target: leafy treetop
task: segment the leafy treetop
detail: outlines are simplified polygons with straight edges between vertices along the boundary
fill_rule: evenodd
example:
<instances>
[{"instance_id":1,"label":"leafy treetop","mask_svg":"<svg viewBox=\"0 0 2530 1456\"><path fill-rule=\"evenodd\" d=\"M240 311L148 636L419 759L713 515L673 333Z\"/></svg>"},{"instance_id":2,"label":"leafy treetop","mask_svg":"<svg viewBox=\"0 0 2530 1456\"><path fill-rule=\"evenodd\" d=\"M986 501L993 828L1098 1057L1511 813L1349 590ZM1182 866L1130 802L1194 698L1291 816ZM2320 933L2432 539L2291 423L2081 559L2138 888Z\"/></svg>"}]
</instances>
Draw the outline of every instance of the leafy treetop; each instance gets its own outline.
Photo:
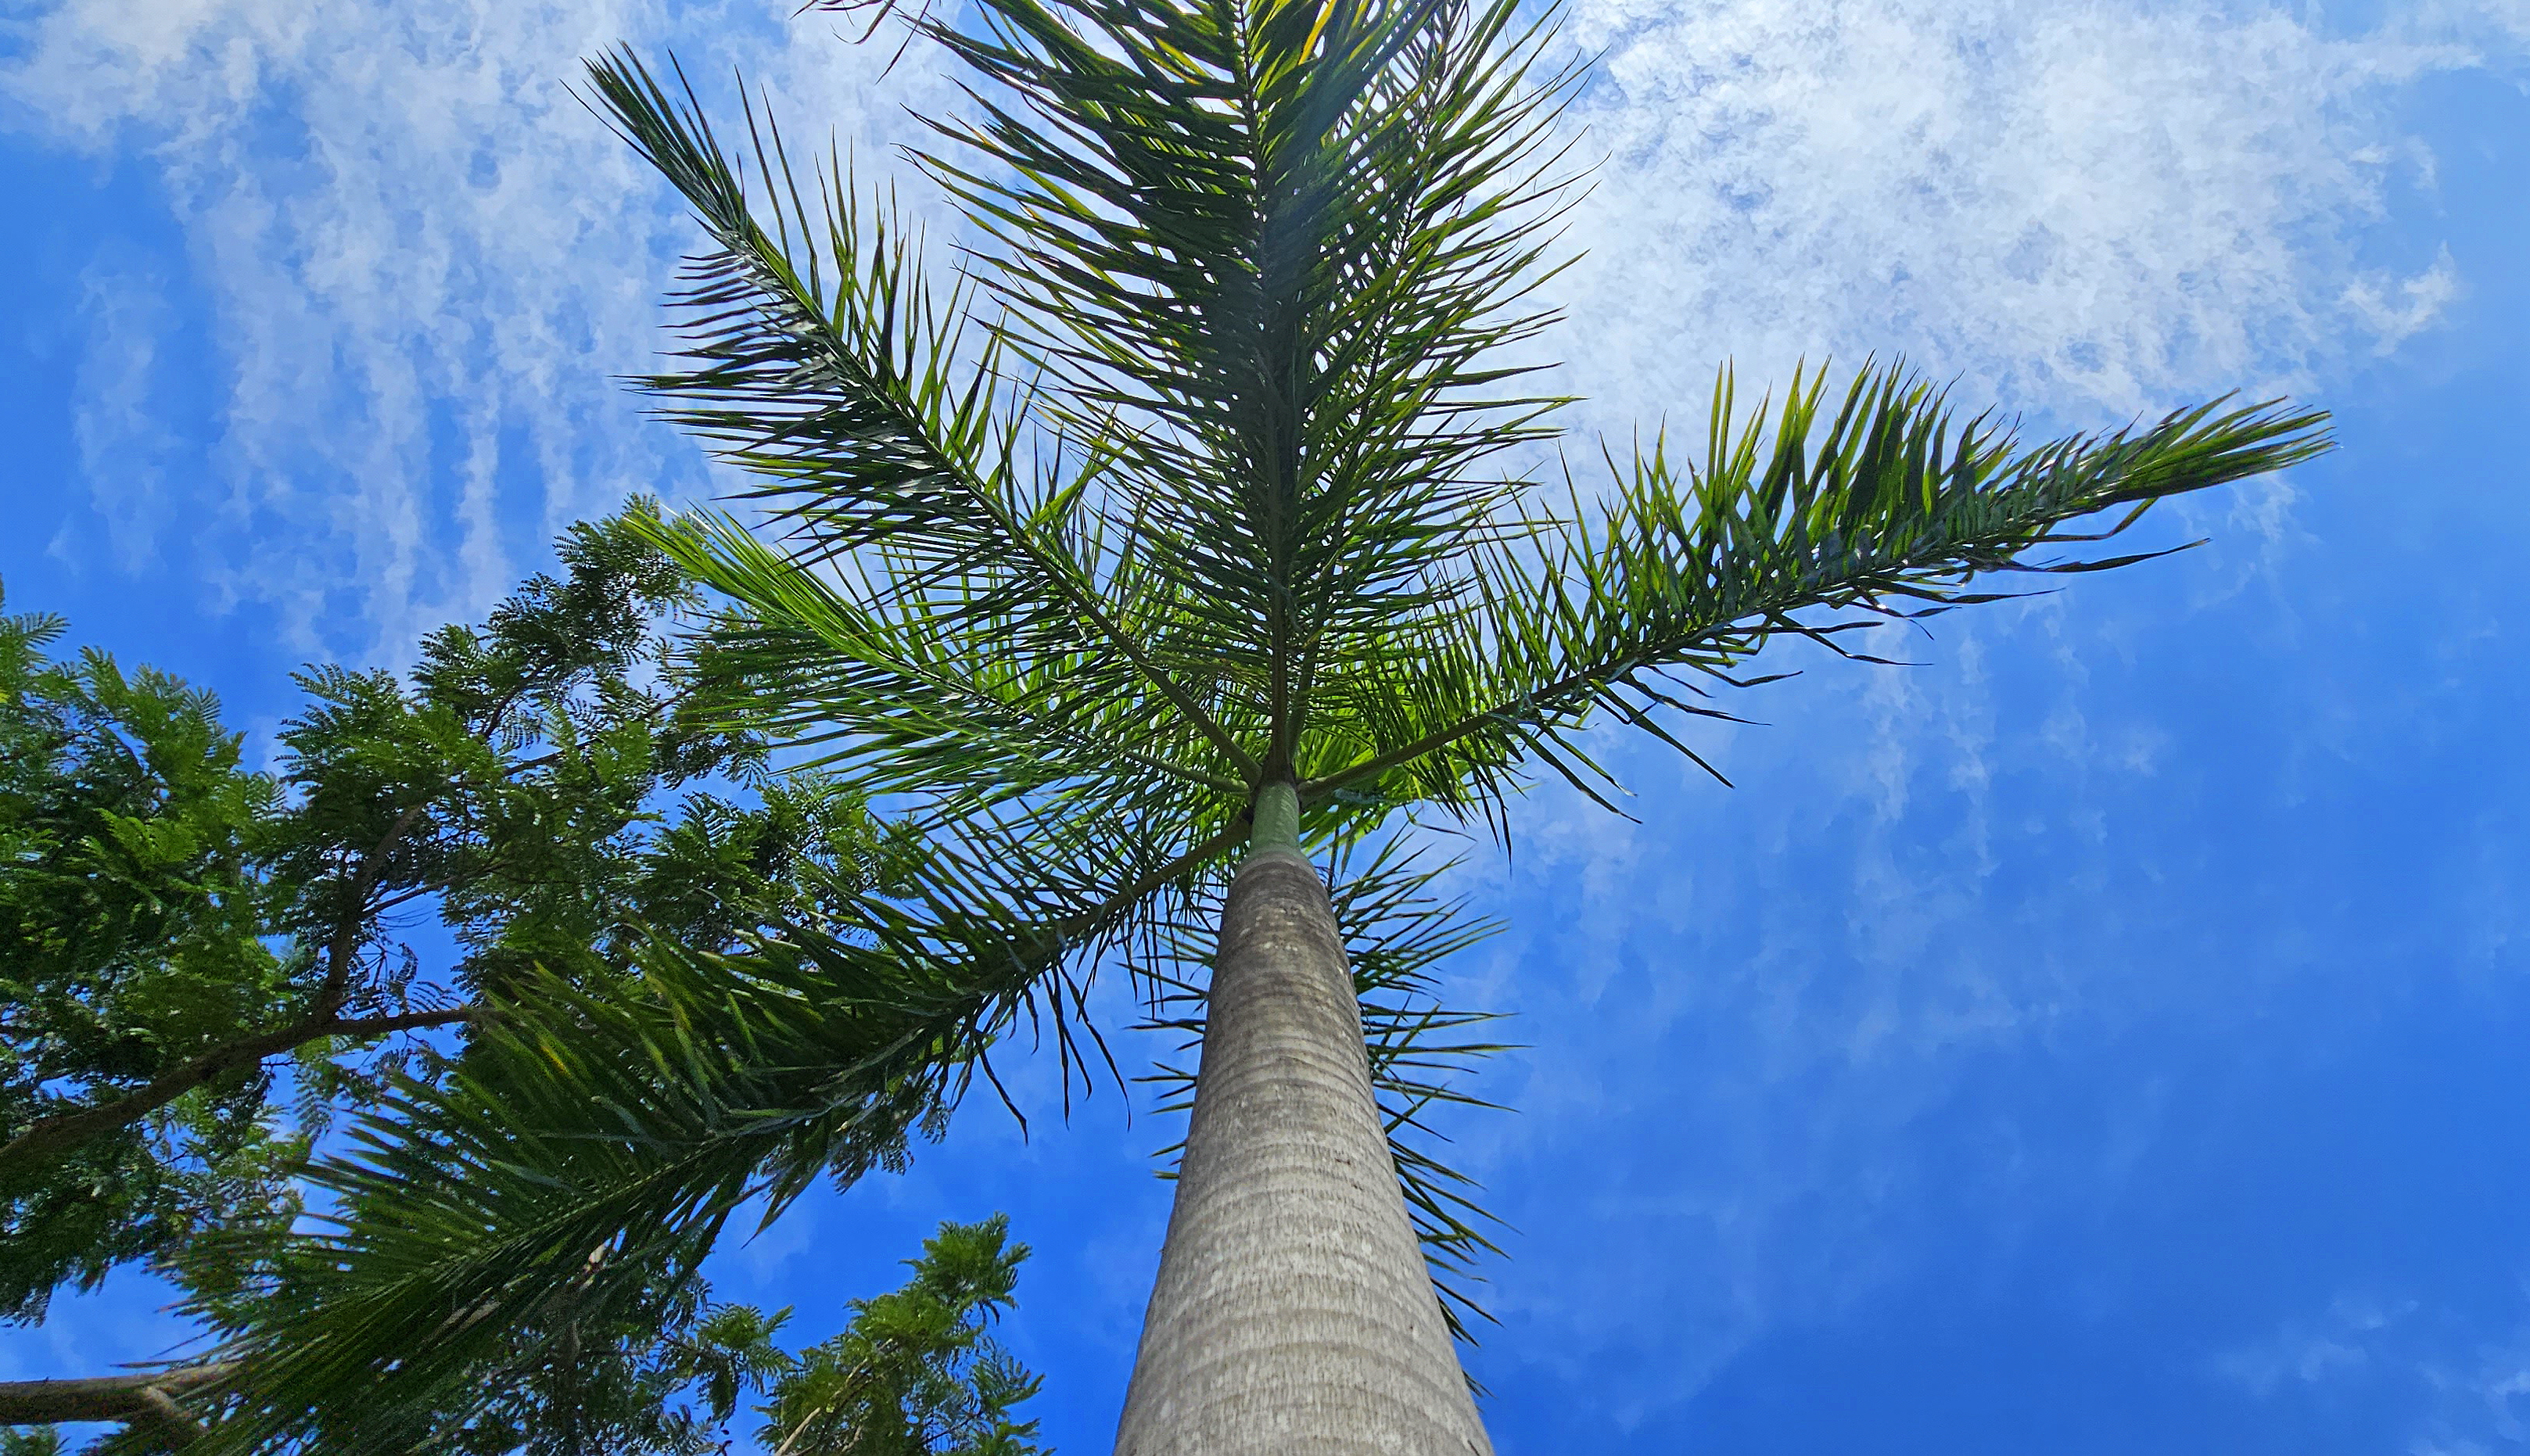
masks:
<instances>
[{"instance_id":1,"label":"leafy treetop","mask_svg":"<svg viewBox=\"0 0 2530 1456\"><path fill-rule=\"evenodd\" d=\"M668 633L696 617L695 590L635 525L656 512L638 501L619 517L574 527L558 545L559 570L530 578L481 623L432 633L411 676L319 666L298 676L308 704L278 732L275 773L254 772L211 694L91 649L57 657L65 624L48 615L0 616L0 1314L38 1321L57 1287L92 1287L116 1267L140 1262L178 1279L215 1326L246 1319L272 1294L310 1141L338 1120L447 1079L494 1007L531 984L602 999L632 979L635 946L657 937L695 954L728 951L774 922L835 932L853 895L899 880L920 856L910 833L875 821L860 795L822 776L777 772L762 737L696 719L688 677L665 650ZM693 1283L645 1285L632 1296L663 1339L699 1308ZM852 1157L893 1159L910 1123L895 1123ZM654 1410L644 1380L628 1376L617 1401ZM521 1327L554 1332L572 1323L547 1310ZM597 1343L623 1345L622 1321Z\"/></svg>"}]
</instances>

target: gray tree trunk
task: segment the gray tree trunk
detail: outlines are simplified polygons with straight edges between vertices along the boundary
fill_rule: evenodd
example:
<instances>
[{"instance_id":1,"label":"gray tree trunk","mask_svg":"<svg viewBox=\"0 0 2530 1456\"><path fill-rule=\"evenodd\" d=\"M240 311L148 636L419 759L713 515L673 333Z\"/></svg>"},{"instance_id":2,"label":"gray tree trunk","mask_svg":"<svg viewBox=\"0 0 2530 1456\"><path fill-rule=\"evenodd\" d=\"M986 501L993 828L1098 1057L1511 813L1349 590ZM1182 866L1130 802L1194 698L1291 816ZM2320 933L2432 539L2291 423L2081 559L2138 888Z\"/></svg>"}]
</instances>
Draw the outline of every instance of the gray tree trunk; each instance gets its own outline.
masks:
<instances>
[{"instance_id":1,"label":"gray tree trunk","mask_svg":"<svg viewBox=\"0 0 2530 1456\"><path fill-rule=\"evenodd\" d=\"M1328 899L1315 868L1292 847L1268 841L1261 805L1259 841L1233 883L1224 915L1192 1115L1165 1247L1118 1436L1117 1456L1487 1456L1490 1451L1396 1179L1371 1091L1356 999Z\"/></svg>"}]
</instances>

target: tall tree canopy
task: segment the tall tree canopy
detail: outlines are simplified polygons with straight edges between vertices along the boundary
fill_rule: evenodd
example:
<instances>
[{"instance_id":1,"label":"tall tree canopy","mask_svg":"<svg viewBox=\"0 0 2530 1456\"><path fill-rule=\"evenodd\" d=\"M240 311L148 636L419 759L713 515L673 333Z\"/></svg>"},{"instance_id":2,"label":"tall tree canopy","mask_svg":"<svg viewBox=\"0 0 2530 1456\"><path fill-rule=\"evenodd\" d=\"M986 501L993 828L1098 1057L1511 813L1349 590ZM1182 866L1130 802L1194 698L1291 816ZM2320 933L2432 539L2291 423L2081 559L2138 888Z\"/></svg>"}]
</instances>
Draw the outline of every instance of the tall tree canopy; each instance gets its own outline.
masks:
<instances>
[{"instance_id":1,"label":"tall tree canopy","mask_svg":"<svg viewBox=\"0 0 2530 1456\"><path fill-rule=\"evenodd\" d=\"M593 66L594 101L690 203L703 238L688 273L683 359L646 384L742 472L758 520L700 514L644 533L737 607L689 659L720 719L781 735L853 790L903 807L924 853L897 883L855 889L829 926L769 923L726 954L649 940L628 995L593 998L553 978L519 980L471 1042L480 1072L411 1090L326 1178L340 1202L291 1293L226 1352L254 1374L215 1442L316 1436L328 1451L391 1446L379 1410L449 1401L476 1353L567 1288L593 1302L645 1286L754 1196L775 1212L818 1175L857 1173L856 1139L945 1115L1000 1041L1033 1023L1076 1059L1089 976L1155 946L1191 920L1219 933L1192 950L1203 1045L1176 1207L1118 1446L1125 1453L1487 1449L1413 1234L1431 1171L1391 1153L1377 1022L1358 1007L1361 887L1321 876L1420 814L1510 833L1521 791L1548 775L1614 802L1584 734L1613 721L1693 755L1692 719L1721 716L1785 636L1850 652L1855 628L1989 600L1997 573L2099 570L2134 559L2091 552L2162 499L2290 466L2326 446L2318 413L2217 402L2101 434L2026 443L2007 416L1965 412L1900 364L1810 373L1745 407L1724 368L1697 440L1661 436L1547 487L1535 467L1558 403L1522 364L1555 321L1539 300L1563 181L1555 114L1583 73L1544 65L1552 27L1503 0L984 0L907 21L968 80L968 103L914 156L972 228L957 282L936 288L905 224L832 158L799 168L767 118L736 148L629 54Z\"/></svg>"},{"instance_id":2,"label":"tall tree canopy","mask_svg":"<svg viewBox=\"0 0 2530 1456\"><path fill-rule=\"evenodd\" d=\"M559 543L560 573L533 577L477 626L451 626L426 639L411 676L325 667L301 674L307 705L276 734L276 773L253 771L212 695L92 649L57 656L66 624L40 613L0 618L0 1299L10 1320L40 1322L57 1288L91 1288L116 1267L138 1263L176 1279L217 1322L248 1319L281 1278L309 1141L342 1114L394 1105L398 1088L434 1085L466 1063L466 1029L522 981L557 980L595 999L621 993L635 944L656 935L697 951L727 950L770 919L823 925L851 892L900 876L920 848L829 777L775 772L761 736L697 720L665 633L697 607L693 586L632 523L655 515L639 504L624 516L575 528ZM533 1311L505 1339L539 1356L501 1362L522 1375L502 1409L473 1418L463 1450L532 1449L554 1412L581 1412L547 1434L558 1449L682 1449L695 1438L669 1405L725 1332L698 1282L648 1284L601 1321L566 1298ZM226 1371L217 1366L0 1387L0 1421L135 1418L135 1441L184 1431ZM898 1127L861 1149L872 1159L898 1157Z\"/></svg>"}]
</instances>

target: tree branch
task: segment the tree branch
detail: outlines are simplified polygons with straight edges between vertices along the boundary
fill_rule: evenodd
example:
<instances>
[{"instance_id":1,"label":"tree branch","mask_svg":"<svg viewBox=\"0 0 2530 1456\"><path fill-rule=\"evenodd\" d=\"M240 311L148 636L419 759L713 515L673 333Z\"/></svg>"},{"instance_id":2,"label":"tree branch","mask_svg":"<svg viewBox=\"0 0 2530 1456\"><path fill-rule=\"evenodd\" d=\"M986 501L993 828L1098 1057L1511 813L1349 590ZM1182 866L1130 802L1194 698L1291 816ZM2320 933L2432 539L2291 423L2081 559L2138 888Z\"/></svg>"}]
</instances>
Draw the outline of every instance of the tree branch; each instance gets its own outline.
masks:
<instances>
[{"instance_id":1,"label":"tree branch","mask_svg":"<svg viewBox=\"0 0 2530 1456\"><path fill-rule=\"evenodd\" d=\"M115 1421L158 1426L172 1443L183 1444L199 1432L192 1417L174 1401L174 1394L212 1385L230 1377L239 1368L233 1363L218 1362L149 1374L114 1376L0 1382L0 1426L46 1425L67 1422Z\"/></svg>"},{"instance_id":2,"label":"tree branch","mask_svg":"<svg viewBox=\"0 0 2530 1456\"><path fill-rule=\"evenodd\" d=\"M386 857L405 836L426 806L416 803L402 809L378 842L364 853L351 883L350 904L343 910L326 947L326 974L314 1015L330 1018L348 996L351 960L358 950L360 929L370 920L368 898L382 876Z\"/></svg>"},{"instance_id":3,"label":"tree branch","mask_svg":"<svg viewBox=\"0 0 2530 1456\"><path fill-rule=\"evenodd\" d=\"M113 1102L36 1119L0 1149L0 1177L48 1159L79 1144L125 1127L221 1076L324 1037L372 1037L469 1019L473 1007L346 1020L338 1013L349 997L352 960L357 955L360 931L370 918L369 898L383 873L386 858L410 831L426 806L417 803L401 811L377 843L363 853L350 884L351 903L342 911L325 947L326 973L309 1014L281 1028L210 1049Z\"/></svg>"},{"instance_id":4,"label":"tree branch","mask_svg":"<svg viewBox=\"0 0 2530 1456\"><path fill-rule=\"evenodd\" d=\"M37 1119L0 1150L0 1176L135 1122L192 1091L226 1074L324 1037L366 1038L469 1020L477 1009L470 1005L444 1010L346 1019L329 1010L308 1016L285 1027L210 1050L113 1102Z\"/></svg>"}]
</instances>

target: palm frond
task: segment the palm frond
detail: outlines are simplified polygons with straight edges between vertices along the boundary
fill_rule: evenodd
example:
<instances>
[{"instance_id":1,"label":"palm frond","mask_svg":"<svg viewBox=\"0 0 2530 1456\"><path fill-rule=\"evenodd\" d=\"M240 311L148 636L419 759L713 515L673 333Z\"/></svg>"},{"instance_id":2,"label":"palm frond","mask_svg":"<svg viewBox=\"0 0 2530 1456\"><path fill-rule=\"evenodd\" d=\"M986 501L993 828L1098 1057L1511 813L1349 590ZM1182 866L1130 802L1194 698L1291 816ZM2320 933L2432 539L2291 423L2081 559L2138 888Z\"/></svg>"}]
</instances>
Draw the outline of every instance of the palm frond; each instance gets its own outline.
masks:
<instances>
[{"instance_id":1,"label":"palm frond","mask_svg":"<svg viewBox=\"0 0 2530 1456\"><path fill-rule=\"evenodd\" d=\"M820 766L852 774L869 791L916 795L945 815L1049 790L1101 800L1112 813L1157 814L1174 825L1219 820L1242 807L1248 789L1183 720L1146 698L1116 693L1113 676L1081 670L1077 653L1046 660L1013 649L1018 630L1001 612L881 600L850 579L799 569L726 517L691 515L660 534L664 549L744 607L704 642L696 661L703 701L749 725L782 733Z\"/></svg>"},{"instance_id":2,"label":"palm frond","mask_svg":"<svg viewBox=\"0 0 2530 1456\"><path fill-rule=\"evenodd\" d=\"M2023 448L2009 425L1985 414L1962 419L1942 393L1898 364L1859 371L1830 414L1824 373L1797 378L1781 406L1737 414L1727 369L1716 387L1703 463L1678 465L1660 437L1617 471L1615 498L1602 513L1585 508L1575 487L1568 518L1533 551L1493 550L1475 578L1475 598L1458 621L1424 623L1413 672L1360 671L1350 735L1329 731L1302 793L1318 798L1355 791L1490 811L1530 763L1542 763L1595 796L1608 780L1576 742L1581 726L1603 713L1693 753L1660 724L1665 715L1729 717L1709 700L1714 686L1745 685L1744 665L1779 634L1829 644L1875 620L1922 617L2009 594L1970 586L1999 572L2089 572L2160 554L2079 555L2131 527L2153 502L2290 466L2327 450L2323 412L2216 401L2138 426ZM2040 557L2049 547L2076 548L2074 555Z\"/></svg>"},{"instance_id":3,"label":"palm frond","mask_svg":"<svg viewBox=\"0 0 2530 1456\"><path fill-rule=\"evenodd\" d=\"M1080 975L1147 914L1149 896L1217 859L1226 841L1169 856L1108 838L1098 859L1090 831L986 836L970 829L963 845L933 844L922 870L887 896L837 886L854 930L838 935L794 926L729 957L649 942L633 986L581 989L552 971L527 977L437 1084L407 1079L353 1132L350 1150L312 1171L333 1205L321 1230L295 1240L252 1318L222 1351L240 1370L237 1413L214 1429L208 1450L259 1451L291 1438L345 1452L404 1450L419 1414L460 1418L486 1389L520 1331L560 1299L584 1312L688 1272L736 1211L758 1198L770 1219L821 1176L845 1182L904 1158L908 1135L937 1131L1001 1042L1032 1026L1087 1074L1075 1034Z\"/></svg>"},{"instance_id":4,"label":"palm frond","mask_svg":"<svg viewBox=\"0 0 2530 1456\"><path fill-rule=\"evenodd\" d=\"M712 245L689 260L683 294L688 368L642 381L651 392L682 402L667 412L754 477L741 494L768 505L802 566L841 562L869 547L886 548L885 569L871 575L888 601L918 605L937 587L957 606L995 618L1011 650L1094 671L1113 691L1147 694L1238 770L1255 767L1206 707L1170 675L1068 549L1078 528L1079 483L1064 488L1059 458L1037 468L1022 393L1002 375L1003 345L991 331L970 335L965 289L938 297L925 282L917 243L894 208L865 209L841 159L832 155L803 191L776 126L747 111L752 166L723 149L689 91L677 102L633 56L620 53L590 65L591 82L610 122L686 195ZM688 564L707 585L721 586L722 566L707 552ZM771 214L768 227L750 199L749 172Z\"/></svg>"},{"instance_id":5,"label":"palm frond","mask_svg":"<svg viewBox=\"0 0 2530 1456\"><path fill-rule=\"evenodd\" d=\"M1610 464L1613 486L1548 508L1505 455L1546 437L1555 405L1507 352L1554 321L1537 299L1564 192L1552 123L1581 73L1540 65L1553 12L1523 21L1514 0L981 0L908 21L968 72L967 117L931 119L939 140L914 154L974 226L959 286L935 297L897 214L864 207L839 159L796 177L777 130L748 109L749 150L734 155L627 55L592 68L602 105L691 203L710 241L688 271L687 368L648 380L681 423L718 444L788 539L759 543L737 520L696 516L660 536L687 567L739 604L696 662L736 713L792 737L864 792L903 796L931 835L1035 836L1037 823L1078 826L1078 862L1033 861L1067 894L1119 884L1120 844L1201 844L1129 895L1140 957L1170 997L1154 1015L1200 1035L1199 983L1174 969L1208 957L1219 862L1259 785L1297 777L1311 843L1350 847L1423 802L1503 830L1508 799L1544 771L1614 806L1580 734L1609 716L1695 757L1679 720L1720 716L1766 644L1790 635L1859 657L1854 631L2002 596L1996 573L2095 570L2140 558L2090 554L2160 499L2287 467L2327 448L2323 413L2221 401L2130 428L2023 446L2011 421L1960 412L1902 364L1864 368L1836 396L1822 371L1743 415L1724 370L1699 460L1680 462L1664 437ZM1464 939L1420 871L1378 855L1340 889L1394 1160L1443 1287L1489 1244L1471 1187L1435 1155L1423 1113L1448 1101L1482 1018L1436 1007L1425 968ZM1067 1050L1083 1003L1076 981L1043 1001Z\"/></svg>"},{"instance_id":6,"label":"palm frond","mask_svg":"<svg viewBox=\"0 0 2530 1456\"><path fill-rule=\"evenodd\" d=\"M1108 463L1107 490L1160 550L1139 560L1211 643L1248 643L1257 666L1245 685L1274 725L1265 759L1287 761L1302 728L1312 666L1328 638L1367 631L1441 601L1427 570L1436 555L1487 532L1508 487L1476 478L1480 462L1542 433L1538 418L1559 402L1507 388L1523 372L1486 357L1553 320L1522 301L1548 273L1540 222L1555 206L1551 117L1576 72L1531 80L1542 21L1522 30L1508 0L1471 12L1457 0L1278 0L1179 10L1115 0L987 0L972 27L929 21L926 29L977 75L975 121L936 124L951 145L922 158L999 245L978 263L1013 314L999 335L1058 380L1044 406L1057 427Z\"/></svg>"}]
</instances>

